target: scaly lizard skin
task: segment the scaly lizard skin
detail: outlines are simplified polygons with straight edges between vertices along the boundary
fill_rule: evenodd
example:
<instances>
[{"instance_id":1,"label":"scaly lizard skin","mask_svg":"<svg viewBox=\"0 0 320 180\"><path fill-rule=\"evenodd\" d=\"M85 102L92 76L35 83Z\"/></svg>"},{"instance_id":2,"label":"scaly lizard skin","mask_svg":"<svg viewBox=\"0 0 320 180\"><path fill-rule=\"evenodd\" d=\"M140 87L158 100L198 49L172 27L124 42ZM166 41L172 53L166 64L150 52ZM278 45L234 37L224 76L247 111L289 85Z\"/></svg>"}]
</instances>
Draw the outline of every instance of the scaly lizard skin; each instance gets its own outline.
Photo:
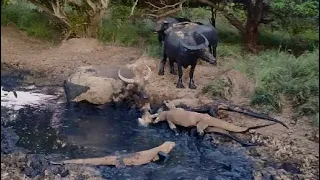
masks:
<instances>
[{"instance_id":1,"label":"scaly lizard skin","mask_svg":"<svg viewBox=\"0 0 320 180\"><path fill-rule=\"evenodd\" d=\"M223 110L241 113L253 117L270 121L276 122L282 125L287 128L288 128L288 126L282 122L265 114L253 111L249 109L245 108L226 102L220 101L222 100L194 99L177 99L173 100L168 101L173 104L177 107L183 108L192 111L200 113L207 113L211 116L213 117L217 117L218 113L219 110Z\"/></svg>"},{"instance_id":2,"label":"scaly lizard skin","mask_svg":"<svg viewBox=\"0 0 320 180\"><path fill-rule=\"evenodd\" d=\"M165 161L168 157L168 155L175 146L175 142L167 141L161 145L157 147L151 149L128 154L118 155L107 156L98 158L76 159L61 161L63 162L50 162L53 164L81 164L100 165L112 165L118 167L130 166L134 166L141 165L160 160L161 158L165 158Z\"/></svg>"},{"instance_id":3,"label":"scaly lizard skin","mask_svg":"<svg viewBox=\"0 0 320 180\"><path fill-rule=\"evenodd\" d=\"M258 126L250 127L241 127L227 122L210 116L211 115L198 113L197 112L187 111L181 108L176 108L174 104L166 101L163 103L170 109L167 111L163 111L154 115L156 118L153 122L154 124L159 122L162 121L167 121L169 126L173 131L177 132L176 124L185 127L196 127L199 134L202 135L204 134L204 130L208 127L214 127L237 133L241 132L245 132L251 129L255 129L264 127L269 126L274 124L270 124Z\"/></svg>"}]
</instances>

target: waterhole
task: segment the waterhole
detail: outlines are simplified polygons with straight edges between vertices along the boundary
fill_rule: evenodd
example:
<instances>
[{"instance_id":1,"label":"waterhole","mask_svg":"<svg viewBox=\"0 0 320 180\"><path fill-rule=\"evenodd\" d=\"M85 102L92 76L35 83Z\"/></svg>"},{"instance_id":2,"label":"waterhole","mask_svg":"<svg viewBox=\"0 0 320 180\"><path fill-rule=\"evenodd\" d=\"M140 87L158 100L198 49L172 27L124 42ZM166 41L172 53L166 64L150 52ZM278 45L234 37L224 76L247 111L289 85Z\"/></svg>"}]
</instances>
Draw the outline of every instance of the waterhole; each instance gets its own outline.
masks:
<instances>
[{"instance_id":1,"label":"waterhole","mask_svg":"<svg viewBox=\"0 0 320 180\"><path fill-rule=\"evenodd\" d=\"M88 105L75 106L66 104L64 98L57 98L60 93L45 94L43 87L20 87L15 87L17 97L14 96L13 92L8 92L2 89L1 98L1 125L6 128L13 130L19 137L16 145L24 148L30 150L30 153L41 154L61 154L69 158L80 158L95 157L111 155L117 152L121 154L149 149L159 145L166 141L174 141L177 145L170 154L167 162L162 164L156 163L151 163L146 165L134 167L127 167L119 169L112 167L97 167L105 179L161 179L165 180L176 179L253 179L252 173L253 167L252 162L245 157L241 149L233 149L219 145L214 145L207 137L203 138L192 135L189 130L182 129L177 136L171 131L165 122L155 125L147 127L139 126L137 119L142 114L136 109L131 109L125 105L119 107L115 107L111 105L100 108ZM25 101L19 101L19 97Z\"/></svg>"}]
</instances>

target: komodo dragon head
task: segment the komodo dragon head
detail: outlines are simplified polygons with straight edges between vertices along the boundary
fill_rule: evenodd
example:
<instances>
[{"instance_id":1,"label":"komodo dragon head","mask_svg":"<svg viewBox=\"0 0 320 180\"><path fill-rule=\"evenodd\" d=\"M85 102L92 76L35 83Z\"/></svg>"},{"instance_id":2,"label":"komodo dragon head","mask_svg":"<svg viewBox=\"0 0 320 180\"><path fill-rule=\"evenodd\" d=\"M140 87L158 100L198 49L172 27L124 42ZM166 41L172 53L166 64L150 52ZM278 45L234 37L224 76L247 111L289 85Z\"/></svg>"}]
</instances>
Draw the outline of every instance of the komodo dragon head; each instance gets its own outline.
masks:
<instances>
[{"instance_id":1,"label":"komodo dragon head","mask_svg":"<svg viewBox=\"0 0 320 180\"><path fill-rule=\"evenodd\" d=\"M157 118L151 123L155 124L161 121L165 121L166 119L166 112L168 111L162 111L162 112L155 114L153 114L155 115L153 116Z\"/></svg>"},{"instance_id":2,"label":"komodo dragon head","mask_svg":"<svg viewBox=\"0 0 320 180\"><path fill-rule=\"evenodd\" d=\"M157 118L153 121L153 124L155 124L161 121L165 121L166 119L166 115L168 111L161 111L157 113L152 116ZM169 102L169 101L166 100L162 102L168 107L169 111L172 109L175 109L176 108L174 104Z\"/></svg>"},{"instance_id":3,"label":"komodo dragon head","mask_svg":"<svg viewBox=\"0 0 320 180\"><path fill-rule=\"evenodd\" d=\"M165 100L162 102L166 105L169 110L171 109L175 109L176 107L174 104L167 100Z\"/></svg>"},{"instance_id":4,"label":"komodo dragon head","mask_svg":"<svg viewBox=\"0 0 320 180\"><path fill-rule=\"evenodd\" d=\"M167 141L163 143L159 148L160 148L162 152L167 153L171 152L171 151L176 145L176 143L171 141Z\"/></svg>"}]
</instances>

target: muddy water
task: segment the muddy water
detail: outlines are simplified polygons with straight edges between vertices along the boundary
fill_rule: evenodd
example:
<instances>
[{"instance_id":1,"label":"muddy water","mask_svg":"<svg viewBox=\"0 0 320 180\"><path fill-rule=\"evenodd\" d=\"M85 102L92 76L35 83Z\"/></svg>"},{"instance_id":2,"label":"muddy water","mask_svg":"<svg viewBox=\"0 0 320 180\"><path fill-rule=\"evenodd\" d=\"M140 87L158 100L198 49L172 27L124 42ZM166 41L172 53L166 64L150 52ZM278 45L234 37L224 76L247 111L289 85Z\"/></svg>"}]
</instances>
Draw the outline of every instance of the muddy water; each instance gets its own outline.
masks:
<instances>
[{"instance_id":1,"label":"muddy water","mask_svg":"<svg viewBox=\"0 0 320 180\"><path fill-rule=\"evenodd\" d=\"M245 158L241 150L228 148L221 145L217 146L210 142L210 137L199 138L189 130L181 129L180 134L176 136L168 127L167 123L162 123L148 127L143 127L138 125L137 119L140 115L139 111L134 109L130 109L124 105L120 107L107 106L101 109L89 105L71 106L64 103L64 99L55 99L50 96L41 96L42 88L24 88L23 92L17 92L18 98L24 92L31 92L38 93L38 98L33 98L34 102L27 101L27 104L20 103L17 109L14 105L6 107L1 106L1 123L4 128L11 129L18 135L17 146L27 149L33 154L42 154L49 155L53 153L62 155L65 158L75 158L96 157L114 154L117 150L120 154L148 149L159 145L166 141L174 141L177 145L174 150L170 153L169 159L165 164L157 163L151 163L147 165L136 167L128 167L119 169L112 167L96 167L104 179L161 179L165 180L178 179L252 179L252 162Z\"/></svg>"}]
</instances>

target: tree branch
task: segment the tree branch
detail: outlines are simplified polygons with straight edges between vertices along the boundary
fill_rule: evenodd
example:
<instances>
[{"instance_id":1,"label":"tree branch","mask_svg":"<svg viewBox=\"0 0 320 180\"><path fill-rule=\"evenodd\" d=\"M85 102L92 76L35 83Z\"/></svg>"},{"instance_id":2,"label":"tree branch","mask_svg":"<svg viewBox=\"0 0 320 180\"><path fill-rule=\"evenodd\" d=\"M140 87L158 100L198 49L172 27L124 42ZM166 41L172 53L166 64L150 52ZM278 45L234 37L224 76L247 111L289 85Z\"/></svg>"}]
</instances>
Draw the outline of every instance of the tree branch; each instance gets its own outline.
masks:
<instances>
[{"instance_id":1,"label":"tree branch","mask_svg":"<svg viewBox=\"0 0 320 180\"><path fill-rule=\"evenodd\" d=\"M90 0L86 0L87 4L90 6L94 13L95 11L96 13L97 8L95 4Z\"/></svg>"},{"instance_id":2,"label":"tree branch","mask_svg":"<svg viewBox=\"0 0 320 180\"><path fill-rule=\"evenodd\" d=\"M58 18L61 21L66 25L69 27L70 27L70 24L66 16L65 17L65 13L61 14L59 9L58 9L60 5L59 4L57 0L56 3L58 5L56 5L53 3L51 3L51 8L53 9L51 9L40 3L35 0L28 0L36 6L38 7L50 15L51 15Z\"/></svg>"},{"instance_id":3,"label":"tree branch","mask_svg":"<svg viewBox=\"0 0 320 180\"><path fill-rule=\"evenodd\" d=\"M225 7L220 7L212 2L208 0L197 0L200 2L208 5L212 7L218 11L220 11L226 18L229 22L231 24L235 27L242 33L246 32L245 31L245 30L244 26L243 26L241 21L237 19L234 15L228 12L223 8Z\"/></svg>"},{"instance_id":4,"label":"tree branch","mask_svg":"<svg viewBox=\"0 0 320 180\"><path fill-rule=\"evenodd\" d=\"M107 9L109 5L109 0L100 0L101 4L103 9Z\"/></svg>"},{"instance_id":5,"label":"tree branch","mask_svg":"<svg viewBox=\"0 0 320 180\"><path fill-rule=\"evenodd\" d=\"M131 13L130 13L129 17L133 15L135 7L137 6L139 0L136 0L134 3L134 4L131 9Z\"/></svg>"},{"instance_id":6,"label":"tree branch","mask_svg":"<svg viewBox=\"0 0 320 180\"><path fill-rule=\"evenodd\" d=\"M153 4L149 2L144 2L149 5L153 8L153 10L149 10L152 12L148 14L143 14L145 15L154 17L159 18L161 18L178 12L182 10L183 3L184 3L188 0L180 0L179 2L171 5L167 5L161 1L160 2L161 5L163 5L163 7L160 7Z\"/></svg>"},{"instance_id":7,"label":"tree branch","mask_svg":"<svg viewBox=\"0 0 320 180\"><path fill-rule=\"evenodd\" d=\"M78 7L81 7L82 4L77 2L76 0L68 0L66 1L70 4L72 4Z\"/></svg>"}]
</instances>

